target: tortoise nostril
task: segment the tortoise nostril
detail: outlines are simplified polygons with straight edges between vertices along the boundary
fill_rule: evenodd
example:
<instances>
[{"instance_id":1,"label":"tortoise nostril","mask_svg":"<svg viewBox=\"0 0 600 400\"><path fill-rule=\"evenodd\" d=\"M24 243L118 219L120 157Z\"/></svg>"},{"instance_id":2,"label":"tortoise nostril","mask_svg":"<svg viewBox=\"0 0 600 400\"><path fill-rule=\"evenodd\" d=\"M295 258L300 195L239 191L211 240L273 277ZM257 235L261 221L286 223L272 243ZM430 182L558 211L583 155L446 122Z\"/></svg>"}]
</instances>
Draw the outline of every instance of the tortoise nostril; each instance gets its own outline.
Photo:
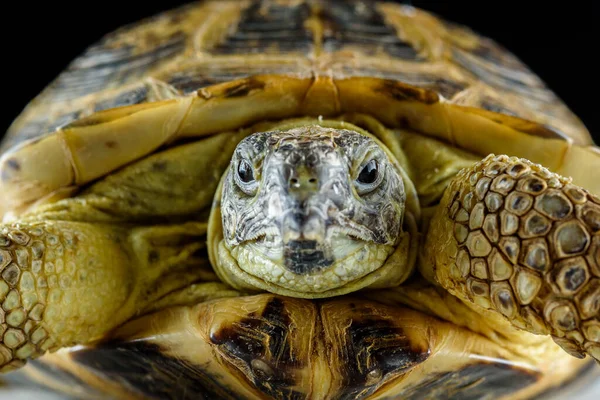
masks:
<instances>
[{"instance_id":1,"label":"tortoise nostril","mask_svg":"<svg viewBox=\"0 0 600 400\"><path fill-rule=\"evenodd\" d=\"M314 190L318 184L318 178L313 176L299 175L295 174L288 179L288 187L298 190L310 190L310 191Z\"/></svg>"}]
</instances>

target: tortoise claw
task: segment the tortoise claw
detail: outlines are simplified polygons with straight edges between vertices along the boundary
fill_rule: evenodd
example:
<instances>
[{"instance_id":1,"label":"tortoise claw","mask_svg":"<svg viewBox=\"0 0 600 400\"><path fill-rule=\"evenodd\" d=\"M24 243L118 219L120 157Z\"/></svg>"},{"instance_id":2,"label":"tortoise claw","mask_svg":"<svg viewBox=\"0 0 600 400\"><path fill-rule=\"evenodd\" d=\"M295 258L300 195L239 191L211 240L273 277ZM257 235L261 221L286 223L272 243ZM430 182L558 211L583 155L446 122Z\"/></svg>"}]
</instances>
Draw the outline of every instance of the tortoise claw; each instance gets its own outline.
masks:
<instances>
[{"instance_id":1,"label":"tortoise claw","mask_svg":"<svg viewBox=\"0 0 600 400\"><path fill-rule=\"evenodd\" d=\"M600 352L600 199L589 192L541 166L522 159L499 156L490 156L468 169L461 171L449 186L431 224L426 245L426 254L430 255L436 280L456 296L502 314L516 327L538 334L550 334L556 342L571 355L581 358L588 354L599 361Z\"/></svg>"}]
</instances>

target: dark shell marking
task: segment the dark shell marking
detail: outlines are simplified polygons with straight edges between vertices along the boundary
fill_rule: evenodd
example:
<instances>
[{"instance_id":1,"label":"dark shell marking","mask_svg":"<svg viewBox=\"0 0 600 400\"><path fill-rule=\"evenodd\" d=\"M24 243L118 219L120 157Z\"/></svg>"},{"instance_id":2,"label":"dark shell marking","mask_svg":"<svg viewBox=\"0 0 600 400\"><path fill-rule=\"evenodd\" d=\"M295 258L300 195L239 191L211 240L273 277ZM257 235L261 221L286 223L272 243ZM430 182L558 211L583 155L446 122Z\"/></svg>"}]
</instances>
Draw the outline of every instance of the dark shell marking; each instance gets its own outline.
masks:
<instances>
[{"instance_id":1,"label":"dark shell marking","mask_svg":"<svg viewBox=\"0 0 600 400\"><path fill-rule=\"evenodd\" d=\"M277 54L295 52L306 55L312 49L313 39L311 32L305 29L304 22L311 14L310 6L305 3L287 6L274 3L267 7L258 2L254 2L243 12L236 31L229 35L209 52L216 55L259 54Z\"/></svg>"},{"instance_id":2,"label":"dark shell marking","mask_svg":"<svg viewBox=\"0 0 600 400\"><path fill-rule=\"evenodd\" d=\"M295 385L292 370L301 368L305 362L302 355L295 350L288 337L291 321L285 308L285 304L278 297L273 297L267 304L261 315L246 318L234 324L222 328L216 332L211 332L210 340L214 345L218 346L228 360L233 360L240 370L252 371L247 376L260 391L274 398L301 399L306 395L293 389ZM271 356L276 365L269 363Z\"/></svg>"},{"instance_id":3,"label":"dark shell marking","mask_svg":"<svg viewBox=\"0 0 600 400\"><path fill-rule=\"evenodd\" d=\"M80 366L100 373L102 378L110 382L120 382L123 386L123 390L151 399L238 399L239 397L232 388L223 387L212 377L206 374L201 367L182 360L167 356L164 349L157 345L149 342L127 342L123 343L107 343L94 348L81 350L73 353L72 358Z\"/></svg>"},{"instance_id":4,"label":"dark shell marking","mask_svg":"<svg viewBox=\"0 0 600 400\"><path fill-rule=\"evenodd\" d=\"M384 80L379 91L380 93L397 101L416 101L428 104L433 104L439 102L439 95L433 91L420 89L405 85L399 82L391 80Z\"/></svg>"},{"instance_id":5,"label":"dark shell marking","mask_svg":"<svg viewBox=\"0 0 600 400\"><path fill-rule=\"evenodd\" d=\"M368 56L373 56L382 51L394 58L413 61L427 61L409 42L400 39L397 30L386 24L380 12L375 7L365 7L365 2L354 0L350 1L336 0L319 10L319 16L328 28L324 33L323 44L323 50L327 52L333 52L342 50L359 48L362 53Z\"/></svg>"},{"instance_id":6,"label":"dark shell marking","mask_svg":"<svg viewBox=\"0 0 600 400\"><path fill-rule=\"evenodd\" d=\"M415 347L406 336L403 330L386 319L367 319L363 320L352 320L345 333L350 340L345 347L341 348L345 377L343 384L345 389L340 393L340 399L354 399L365 398L372 394L377 388L376 384L383 378L405 373L428 358L429 350ZM369 310L365 310L367 315Z\"/></svg>"},{"instance_id":7,"label":"dark shell marking","mask_svg":"<svg viewBox=\"0 0 600 400\"><path fill-rule=\"evenodd\" d=\"M409 389L403 398L407 400L416 400L435 399L476 400L489 398L493 394L493 398L507 396L538 381L541 377L539 372L515 366L483 362L478 364L470 365L457 371L444 373L428 378L423 382Z\"/></svg>"}]
</instances>

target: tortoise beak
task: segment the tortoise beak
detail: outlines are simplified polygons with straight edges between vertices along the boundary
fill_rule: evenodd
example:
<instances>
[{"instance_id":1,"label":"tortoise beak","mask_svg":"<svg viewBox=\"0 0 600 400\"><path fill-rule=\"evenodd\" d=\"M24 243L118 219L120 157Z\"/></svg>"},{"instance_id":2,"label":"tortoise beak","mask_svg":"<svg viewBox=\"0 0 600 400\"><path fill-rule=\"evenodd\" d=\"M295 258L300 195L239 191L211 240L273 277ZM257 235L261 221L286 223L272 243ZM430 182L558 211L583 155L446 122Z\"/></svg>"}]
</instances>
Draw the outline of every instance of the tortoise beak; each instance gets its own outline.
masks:
<instances>
[{"instance_id":1,"label":"tortoise beak","mask_svg":"<svg viewBox=\"0 0 600 400\"><path fill-rule=\"evenodd\" d=\"M334 260L331 256L327 257L322 245L322 244L312 240L299 240L297 241L290 241L284 245L285 268L297 274L309 274L314 271L321 270L332 265Z\"/></svg>"},{"instance_id":2,"label":"tortoise beak","mask_svg":"<svg viewBox=\"0 0 600 400\"><path fill-rule=\"evenodd\" d=\"M317 173L314 169L305 166L301 166L291 172L287 182L288 196L291 203L291 208L284 216L281 222L281 228L283 243L284 266L290 271L297 274L309 274L325 268L333 264L334 259L326 241L327 210L323 210L325 202L319 199L319 191L320 187Z\"/></svg>"},{"instance_id":3,"label":"tortoise beak","mask_svg":"<svg viewBox=\"0 0 600 400\"><path fill-rule=\"evenodd\" d=\"M320 195L320 182L316 168L302 164L296 166L287 168L284 173L285 191L285 200L282 202L287 205L284 209L284 213L281 223L281 229L283 242L286 243L293 241L302 241L306 240L320 242L324 240L325 236L325 220L327 217L326 210L322 210L325 199L319 199Z\"/></svg>"}]
</instances>

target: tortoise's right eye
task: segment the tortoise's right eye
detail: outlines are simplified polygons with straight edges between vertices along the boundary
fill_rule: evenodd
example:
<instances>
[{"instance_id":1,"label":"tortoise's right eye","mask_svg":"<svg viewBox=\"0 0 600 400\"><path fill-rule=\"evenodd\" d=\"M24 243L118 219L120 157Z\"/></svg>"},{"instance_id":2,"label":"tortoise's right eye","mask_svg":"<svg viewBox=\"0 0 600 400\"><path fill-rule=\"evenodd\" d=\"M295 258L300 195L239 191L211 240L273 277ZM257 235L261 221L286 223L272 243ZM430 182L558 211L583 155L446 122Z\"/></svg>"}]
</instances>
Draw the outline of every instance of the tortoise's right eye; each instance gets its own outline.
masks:
<instances>
[{"instance_id":1,"label":"tortoise's right eye","mask_svg":"<svg viewBox=\"0 0 600 400\"><path fill-rule=\"evenodd\" d=\"M249 183L255 180L252 166L245 160L241 160L238 165L237 171L238 173L239 179L244 183Z\"/></svg>"},{"instance_id":2,"label":"tortoise's right eye","mask_svg":"<svg viewBox=\"0 0 600 400\"><path fill-rule=\"evenodd\" d=\"M254 196L256 194L259 184L257 180L257 176L252 163L247 160L243 158L238 161L236 170L234 174L234 181L241 191L250 196Z\"/></svg>"}]
</instances>

